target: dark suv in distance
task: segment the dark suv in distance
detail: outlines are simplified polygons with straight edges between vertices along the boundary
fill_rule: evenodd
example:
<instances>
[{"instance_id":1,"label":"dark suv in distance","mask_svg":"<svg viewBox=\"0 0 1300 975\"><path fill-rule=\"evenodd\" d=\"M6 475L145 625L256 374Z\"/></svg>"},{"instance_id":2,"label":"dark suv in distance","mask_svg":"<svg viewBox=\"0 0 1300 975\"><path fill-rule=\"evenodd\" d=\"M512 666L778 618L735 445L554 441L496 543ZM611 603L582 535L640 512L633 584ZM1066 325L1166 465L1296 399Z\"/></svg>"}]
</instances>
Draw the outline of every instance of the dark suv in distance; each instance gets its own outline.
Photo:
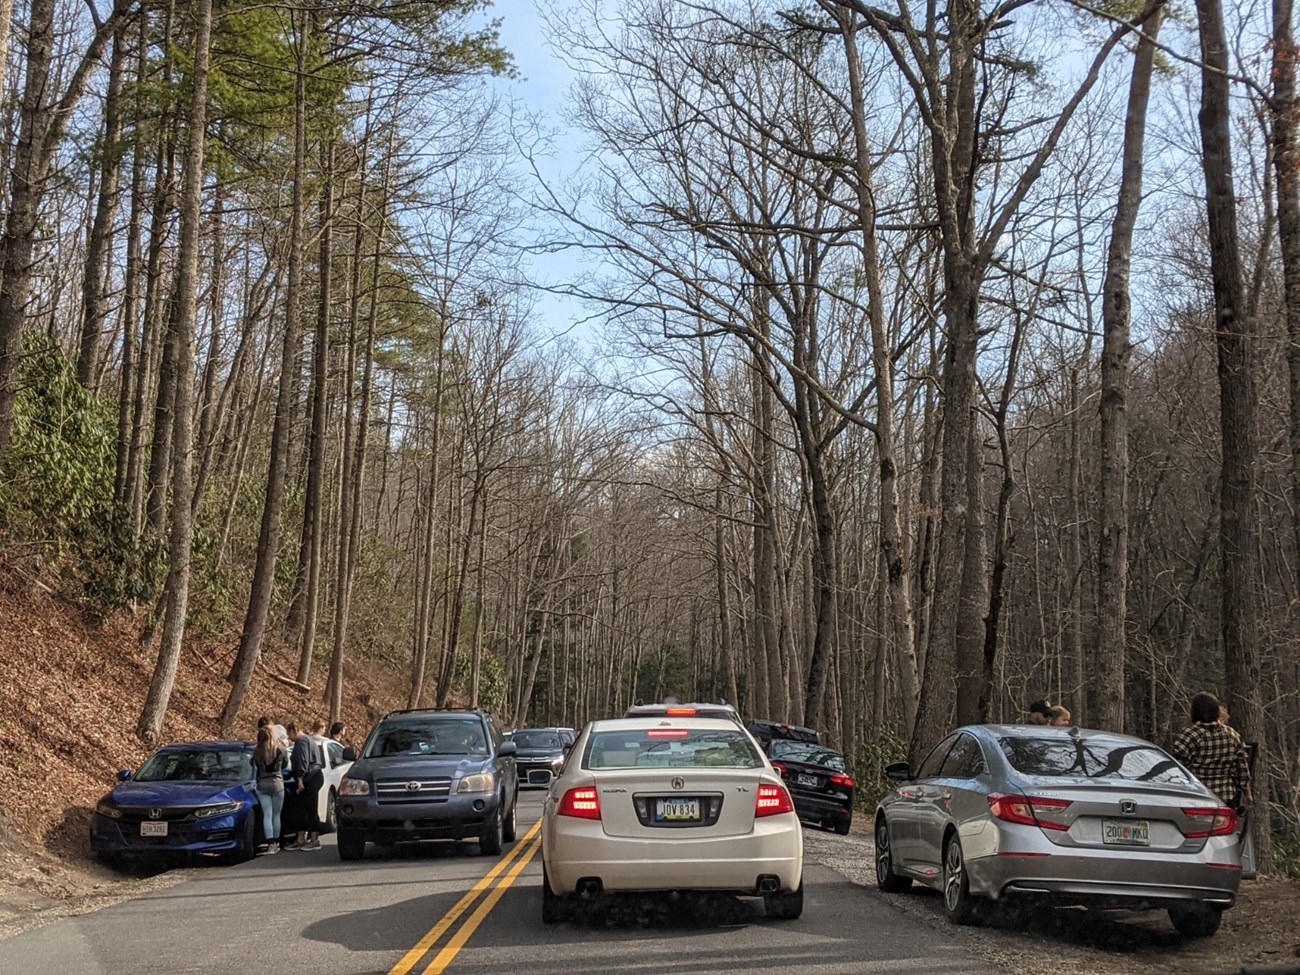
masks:
<instances>
[{"instance_id":1,"label":"dark suv in distance","mask_svg":"<svg viewBox=\"0 0 1300 975\"><path fill-rule=\"evenodd\" d=\"M516 803L518 787L515 769L516 744L506 740L493 717L478 709L419 709L391 712L372 730L358 759L341 782L337 802L339 855L344 861L361 859L368 841L384 844L421 840L477 840L481 854L499 855L503 843L516 839Z\"/></svg>"},{"instance_id":2,"label":"dark suv in distance","mask_svg":"<svg viewBox=\"0 0 1300 975\"><path fill-rule=\"evenodd\" d=\"M555 728L527 728L515 730L509 738L517 747L516 767L520 786L549 784L549 779L558 775L566 760L566 740L565 729ZM529 775L534 772L544 772L548 774L530 782ZM573 739L567 739L567 745L572 745Z\"/></svg>"}]
</instances>

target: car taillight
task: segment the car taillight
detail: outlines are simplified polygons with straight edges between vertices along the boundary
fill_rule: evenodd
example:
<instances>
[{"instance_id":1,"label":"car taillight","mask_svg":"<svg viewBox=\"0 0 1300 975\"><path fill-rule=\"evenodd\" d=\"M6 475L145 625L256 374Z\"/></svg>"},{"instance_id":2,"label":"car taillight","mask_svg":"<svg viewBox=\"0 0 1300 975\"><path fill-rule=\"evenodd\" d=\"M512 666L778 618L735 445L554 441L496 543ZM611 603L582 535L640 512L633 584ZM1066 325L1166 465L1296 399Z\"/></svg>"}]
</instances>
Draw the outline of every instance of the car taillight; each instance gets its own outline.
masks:
<instances>
[{"instance_id":1,"label":"car taillight","mask_svg":"<svg viewBox=\"0 0 1300 975\"><path fill-rule=\"evenodd\" d=\"M794 812L794 807L789 793L785 787L780 785L760 784L758 790L755 813L756 818Z\"/></svg>"},{"instance_id":2,"label":"car taillight","mask_svg":"<svg viewBox=\"0 0 1300 975\"><path fill-rule=\"evenodd\" d=\"M697 715L697 709L693 708L667 708L666 715L670 717L693 717Z\"/></svg>"},{"instance_id":3,"label":"car taillight","mask_svg":"<svg viewBox=\"0 0 1300 975\"><path fill-rule=\"evenodd\" d=\"M843 788L853 788L855 784L854 779L849 775L842 773L837 773L830 776L829 780L831 784Z\"/></svg>"},{"instance_id":4,"label":"car taillight","mask_svg":"<svg viewBox=\"0 0 1300 975\"><path fill-rule=\"evenodd\" d=\"M600 807L597 790L593 787L580 787L569 789L562 798L558 810L558 815L585 819L600 820L601 816Z\"/></svg>"},{"instance_id":5,"label":"car taillight","mask_svg":"<svg viewBox=\"0 0 1300 975\"><path fill-rule=\"evenodd\" d=\"M1044 829L1065 831L1070 828L1068 823L1056 822L1049 818L1054 814L1058 815L1071 805L1071 800L1038 797L1030 798L1022 796L995 793L988 796L988 801L992 815L1001 821L1023 825L1038 826Z\"/></svg>"},{"instance_id":6,"label":"car taillight","mask_svg":"<svg viewBox=\"0 0 1300 975\"><path fill-rule=\"evenodd\" d=\"M783 763L779 762L773 761L772 766L777 773L784 778L788 775L788 768Z\"/></svg>"},{"instance_id":7,"label":"car taillight","mask_svg":"<svg viewBox=\"0 0 1300 975\"><path fill-rule=\"evenodd\" d=\"M1195 807L1182 809L1183 814L1204 828L1184 832L1185 837L1191 839L1203 839L1208 837L1235 833L1238 827L1238 815L1233 809L1226 807Z\"/></svg>"},{"instance_id":8,"label":"car taillight","mask_svg":"<svg viewBox=\"0 0 1300 975\"><path fill-rule=\"evenodd\" d=\"M653 729L646 732L648 738L655 739L685 739L690 733L688 729Z\"/></svg>"}]
</instances>

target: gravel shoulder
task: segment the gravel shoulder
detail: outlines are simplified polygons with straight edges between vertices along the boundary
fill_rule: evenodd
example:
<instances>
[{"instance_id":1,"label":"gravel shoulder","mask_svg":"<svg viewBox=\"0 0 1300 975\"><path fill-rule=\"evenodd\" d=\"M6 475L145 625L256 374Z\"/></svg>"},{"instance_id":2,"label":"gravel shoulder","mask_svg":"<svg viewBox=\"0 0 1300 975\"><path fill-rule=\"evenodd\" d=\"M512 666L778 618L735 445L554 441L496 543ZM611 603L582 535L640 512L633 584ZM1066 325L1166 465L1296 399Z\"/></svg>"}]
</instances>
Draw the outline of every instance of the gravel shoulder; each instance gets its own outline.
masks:
<instances>
[{"instance_id":1,"label":"gravel shoulder","mask_svg":"<svg viewBox=\"0 0 1300 975\"><path fill-rule=\"evenodd\" d=\"M1092 911L1079 908L1061 908L1027 922L999 921L992 927L966 928L953 926L945 919L939 894L916 886L909 894L883 895L875 889L874 850L867 817L860 817L847 838L805 827L805 855L833 870L906 915L939 928L973 954L1010 972L1048 971L1087 975L1200 975L1256 971L1300 973L1300 882L1276 876L1244 882L1237 905L1226 914L1218 935L1209 939L1189 940L1176 933L1163 912Z\"/></svg>"}]
</instances>

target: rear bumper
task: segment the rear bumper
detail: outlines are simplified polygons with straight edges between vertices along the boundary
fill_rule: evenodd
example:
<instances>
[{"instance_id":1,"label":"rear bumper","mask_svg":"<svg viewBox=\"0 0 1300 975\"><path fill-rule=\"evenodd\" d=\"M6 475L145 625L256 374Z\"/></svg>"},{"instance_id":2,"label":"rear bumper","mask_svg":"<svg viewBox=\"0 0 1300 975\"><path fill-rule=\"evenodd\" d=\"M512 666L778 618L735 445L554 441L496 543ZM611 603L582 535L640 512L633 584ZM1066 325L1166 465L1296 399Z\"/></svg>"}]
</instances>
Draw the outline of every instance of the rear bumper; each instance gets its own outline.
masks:
<instances>
[{"instance_id":1,"label":"rear bumper","mask_svg":"<svg viewBox=\"0 0 1300 975\"><path fill-rule=\"evenodd\" d=\"M849 804L826 797L821 797L791 792L797 814L801 818L818 820L823 819L834 819L838 821L851 821L852 815L852 809Z\"/></svg>"},{"instance_id":2,"label":"rear bumper","mask_svg":"<svg viewBox=\"0 0 1300 975\"><path fill-rule=\"evenodd\" d=\"M597 879L606 892L639 892L685 890L729 892L740 894L756 894L760 876L777 877L783 891L797 890L802 880L802 836L796 818L788 815L757 821L752 832L740 836L694 839L683 836L680 831L662 839L608 836L598 822L564 819L544 831L543 856L552 891L561 895L574 893L580 880Z\"/></svg>"},{"instance_id":3,"label":"rear bumper","mask_svg":"<svg viewBox=\"0 0 1300 975\"><path fill-rule=\"evenodd\" d=\"M1151 902L1196 902L1209 903L1226 908L1234 905L1241 876L1240 866L1203 862L1179 862L1169 857L1100 857L1096 856L1003 854L966 861L972 892L996 898L1027 894L1049 894L1062 899L1090 900L1099 898Z\"/></svg>"}]
</instances>

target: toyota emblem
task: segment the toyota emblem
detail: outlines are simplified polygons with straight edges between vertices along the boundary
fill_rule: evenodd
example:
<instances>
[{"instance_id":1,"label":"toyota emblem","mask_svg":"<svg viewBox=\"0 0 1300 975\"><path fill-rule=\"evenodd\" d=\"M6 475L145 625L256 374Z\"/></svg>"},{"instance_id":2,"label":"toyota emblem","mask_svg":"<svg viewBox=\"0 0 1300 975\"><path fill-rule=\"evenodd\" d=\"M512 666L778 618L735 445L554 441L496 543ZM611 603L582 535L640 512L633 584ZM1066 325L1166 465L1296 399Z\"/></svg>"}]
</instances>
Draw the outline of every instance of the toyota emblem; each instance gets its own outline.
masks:
<instances>
[{"instance_id":1,"label":"toyota emblem","mask_svg":"<svg viewBox=\"0 0 1300 975\"><path fill-rule=\"evenodd\" d=\"M1119 801L1119 809L1121 814L1126 815L1135 815L1137 812L1137 804L1134 800L1128 799Z\"/></svg>"},{"instance_id":2,"label":"toyota emblem","mask_svg":"<svg viewBox=\"0 0 1300 975\"><path fill-rule=\"evenodd\" d=\"M408 792L418 792L421 787L421 783L418 781L409 781L405 787Z\"/></svg>"},{"instance_id":3,"label":"toyota emblem","mask_svg":"<svg viewBox=\"0 0 1300 975\"><path fill-rule=\"evenodd\" d=\"M162 811L160 808L152 808L148 810L148 817L152 820L157 820L161 819Z\"/></svg>"},{"instance_id":4,"label":"toyota emblem","mask_svg":"<svg viewBox=\"0 0 1300 975\"><path fill-rule=\"evenodd\" d=\"M681 777L673 777L670 782L671 788L679 791L685 789L685 780Z\"/></svg>"}]
</instances>

